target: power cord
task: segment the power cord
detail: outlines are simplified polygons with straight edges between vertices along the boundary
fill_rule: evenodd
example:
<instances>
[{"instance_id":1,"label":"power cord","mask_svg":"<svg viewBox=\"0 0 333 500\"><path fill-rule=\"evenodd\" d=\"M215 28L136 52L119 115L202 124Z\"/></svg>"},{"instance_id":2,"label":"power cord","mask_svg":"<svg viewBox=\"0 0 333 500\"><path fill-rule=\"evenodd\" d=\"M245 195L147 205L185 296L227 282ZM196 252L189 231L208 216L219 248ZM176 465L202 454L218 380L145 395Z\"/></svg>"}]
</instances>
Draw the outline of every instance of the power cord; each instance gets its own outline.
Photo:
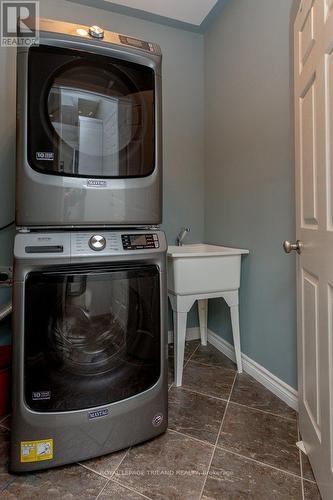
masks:
<instances>
[{"instance_id":1,"label":"power cord","mask_svg":"<svg viewBox=\"0 0 333 500\"><path fill-rule=\"evenodd\" d=\"M0 227L0 231L4 230L11 226L15 224L15 221L13 221L7 224L8 225L2 226Z\"/></svg>"}]
</instances>

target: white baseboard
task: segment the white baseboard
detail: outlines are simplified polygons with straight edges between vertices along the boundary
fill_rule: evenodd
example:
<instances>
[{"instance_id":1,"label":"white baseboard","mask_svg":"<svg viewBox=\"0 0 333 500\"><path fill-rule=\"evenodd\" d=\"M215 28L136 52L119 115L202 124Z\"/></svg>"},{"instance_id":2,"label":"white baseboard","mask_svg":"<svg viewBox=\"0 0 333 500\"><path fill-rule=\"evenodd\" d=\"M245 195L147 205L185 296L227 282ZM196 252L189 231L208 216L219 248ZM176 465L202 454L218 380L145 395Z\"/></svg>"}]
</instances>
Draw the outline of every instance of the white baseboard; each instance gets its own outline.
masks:
<instances>
[{"instance_id":1,"label":"white baseboard","mask_svg":"<svg viewBox=\"0 0 333 500\"><path fill-rule=\"evenodd\" d=\"M200 339L200 331L199 327L194 327L190 328L187 328L186 333L186 340L196 340ZM173 343L173 332L174 331L170 330L168 332L168 344Z\"/></svg>"},{"instance_id":2,"label":"white baseboard","mask_svg":"<svg viewBox=\"0 0 333 500\"><path fill-rule=\"evenodd\" d=\"M278 397L294 410L298 411L298 395L297 391L270 372L265 368L244 354L242 354L243 369L247 373ZM235 362L235 355L233 346L218 335L208 329L208 341L217 349L224 354L230 359ZM187 329L186 340L193 340L200 339L200 331L199 327ZM169 330L168 335L169 343L173 342L173 332Z\"/></svg>"},{"instance_id":3,"label":"white baseboard","mask_svg":"<svg viewBox=\"0 0 333 500\"><path fill-rule=\"evenodd\" d=\"M282 400L289 406L297 411L298 409L298 395L297 391L270 372L265 368L244 354L242 354L243 370ZM208 341L215 347L233 361L235 361L234 349L232 345L213 332L208 330Z\"/></svg>"}]
</instances>

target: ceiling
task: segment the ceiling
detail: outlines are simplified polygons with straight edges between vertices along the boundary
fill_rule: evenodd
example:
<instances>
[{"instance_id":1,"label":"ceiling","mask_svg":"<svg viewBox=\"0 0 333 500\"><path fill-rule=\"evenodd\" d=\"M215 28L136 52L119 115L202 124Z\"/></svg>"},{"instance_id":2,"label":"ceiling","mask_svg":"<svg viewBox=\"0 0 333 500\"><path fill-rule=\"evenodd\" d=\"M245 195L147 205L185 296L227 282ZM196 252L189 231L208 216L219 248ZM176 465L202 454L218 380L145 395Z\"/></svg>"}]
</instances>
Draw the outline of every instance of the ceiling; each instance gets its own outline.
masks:
<instances>
[{"instance_id":1,"label":"ceiling","mask_svg":"<svg viewBox=\"0 0 333 500\"><path fill-rule=\"evenodd\" d=\"M218 2L218 0L104 0L107 2L125 7L134 9L177 21L190 24L194 26L200 26L205 19Z\"/></svg>"}]
</instances>

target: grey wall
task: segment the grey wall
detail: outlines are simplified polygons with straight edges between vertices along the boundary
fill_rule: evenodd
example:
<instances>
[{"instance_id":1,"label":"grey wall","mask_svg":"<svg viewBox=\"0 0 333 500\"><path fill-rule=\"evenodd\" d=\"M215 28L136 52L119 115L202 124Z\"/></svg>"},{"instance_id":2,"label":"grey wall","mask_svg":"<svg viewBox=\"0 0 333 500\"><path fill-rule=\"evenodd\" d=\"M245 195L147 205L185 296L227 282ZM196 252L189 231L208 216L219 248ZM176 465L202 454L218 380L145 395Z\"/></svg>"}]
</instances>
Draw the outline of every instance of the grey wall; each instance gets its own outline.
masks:
<instances>
[{"instance_id":1,"label":"grey wall","mask_svg":"<svg viewBox=\"0 0 333 500\"><path fill-rule=\"evenodd\" d=\"M191 241L202 241L204 234L204 55L204 43L202 35L181 30L138 19L61 0L40 0L40 16L91 25L96 24L108 29L159 43L163 52L163 85L164 171L164 226L169 242L173 242L181 226L186 225L191 227ZM0 47L0 95L1 111L0 132L1 149L0 158L1 177L0 190L0 223L4 224L13 218L14 194L13 183L15 139L15 51ZM0 234L0 266L12 261L12 230ZM189 325L195 324L196 320L195 315L190 318Z\"/></svg>"},{"instance_id":2,"label":"grey wall","mask_svg":"<svg viewBox=\"0 0 333 500\"><path fill-rule=\"evenodd\" d=\"M296 345L295 264L294 257L286 257L281 250L281 240L294 238L293 152L292 135L290 64L290 18L293 0L230 0L205 36L206 90L206 198L205 222L207 242L237 246L249 249L251 254L243 260L241 299L241 331L243 352L286 382L296 387ZM218 300L210 303L209 327L229 341L232 339L228 312Z\"/></svg>"}]
</instances>

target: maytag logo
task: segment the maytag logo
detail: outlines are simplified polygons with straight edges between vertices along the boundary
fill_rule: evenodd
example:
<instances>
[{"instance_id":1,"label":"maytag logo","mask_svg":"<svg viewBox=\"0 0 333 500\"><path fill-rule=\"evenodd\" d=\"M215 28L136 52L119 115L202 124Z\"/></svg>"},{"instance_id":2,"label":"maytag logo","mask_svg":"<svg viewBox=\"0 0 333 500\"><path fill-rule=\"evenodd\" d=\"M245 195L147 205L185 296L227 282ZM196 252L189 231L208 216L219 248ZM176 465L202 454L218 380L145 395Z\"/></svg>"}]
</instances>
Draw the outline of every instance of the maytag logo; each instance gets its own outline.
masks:
<instances>
[{"instance_id":1,"label":"maytag logo","mask_svg":"<svg viewBox=\"0 0 333 500\"><path fill-rule=\"evenodd\" d=\"M105 180L101 180L91 179L87 181L87 186L90 187L107 187L107 181Z\"/></svg>"},{"instance_id":2,"label":"maytag logo","mask_svg":"<svg viewBox=\"0 0 333 500\"><path fill-rule=\"evenodd\" d=\"M89 420L98 418L106 416L109 414L109 410L106 408L103 409L90 411L88 412L88 416Z\"/></svg>"}]
</instances>

